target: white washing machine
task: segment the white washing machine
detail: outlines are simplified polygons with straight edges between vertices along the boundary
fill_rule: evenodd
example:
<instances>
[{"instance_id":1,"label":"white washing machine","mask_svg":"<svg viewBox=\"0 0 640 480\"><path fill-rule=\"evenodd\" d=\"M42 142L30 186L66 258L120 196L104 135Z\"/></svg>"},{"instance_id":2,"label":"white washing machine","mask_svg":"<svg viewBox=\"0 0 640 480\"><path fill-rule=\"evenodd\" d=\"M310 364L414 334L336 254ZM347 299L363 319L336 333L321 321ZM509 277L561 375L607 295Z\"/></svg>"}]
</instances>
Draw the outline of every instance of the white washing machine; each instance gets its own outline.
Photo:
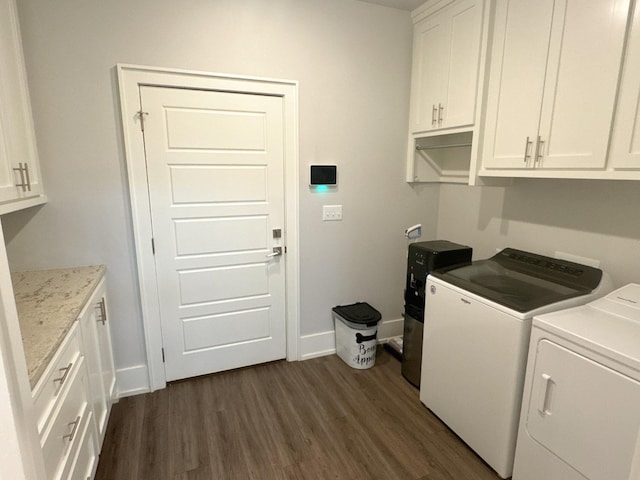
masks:
<instances>
[{"instance_id":1,"label":"white washing machine","mask_svg":"<svg viewBox=\"0 0 640 480\"><path fill-rule=\"evenodd\" d=\"M599 269L508 248L487 260L475 261L470 265L430 274L427 278L420 399L430 409L479 455L504 479L512 474L532 316L586 303L611 291L610 280Z\"/></svg>"},{"instance_id":2,"label":"white washing machine","mask_svg":"<svg viewBox=\"0 0 640 480\"><path fill-rule=\"evenodd\" d=\"M513 476L513 480L635 480L640 478L640 285L630 284L586 305L535 317L533 323Z\"/></svg>"}]
</instances>

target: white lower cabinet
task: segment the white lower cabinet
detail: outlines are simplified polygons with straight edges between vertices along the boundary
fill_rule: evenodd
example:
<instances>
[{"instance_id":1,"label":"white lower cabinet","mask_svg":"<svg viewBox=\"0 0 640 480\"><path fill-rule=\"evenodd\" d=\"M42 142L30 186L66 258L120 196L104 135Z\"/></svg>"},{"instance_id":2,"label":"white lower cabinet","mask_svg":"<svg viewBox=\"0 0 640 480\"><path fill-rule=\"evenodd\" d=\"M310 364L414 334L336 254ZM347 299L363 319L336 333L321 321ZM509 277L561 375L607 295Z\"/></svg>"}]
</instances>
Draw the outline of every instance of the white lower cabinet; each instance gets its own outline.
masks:
<instances>
[{"instance_id":1,"label":"white lower cabinet","mask_svg":"<svg viewBox=\"0 0 640 480\"><path fill-rule=\"evenodd\" d=\"M110 330L107 316L106 293L103 279L82 309L78 319L72 326L35 387L32 394L37 420L47 480L93 479L97 466L99 454L104 437L112 404L116 398L115 370L113 361Z\"/></svg>"},{"instance_id":2,"label":"white lower cabinet","mask_svg":"<svg viewBox=\"0 0 640 480\"><path fill-rule=\"evenodd\" d=\"M77 448L78 440L78 434L88 424L90 409L89 411L87 388L87 375L84 360L81 356L76 367L69 375L68 379L62 386L63 391L41 435L41 442L47 478L52 480L64 478L64 472L71 453Z\"/></svg>"},{"instance_id":3,"label":"white lower cabinet","mask_svg":"<svg viewBox=\"0 0 640 480\"><path fill-rule=\"evenodd\" d=\"M106 293L103 279L94 293L81 312L79 318L86 361L89 374L89 395L98 434L99 446L101 446L106 432L107 422L112 404L115 398L115 370L113 360L110 330L107 313Z\"/></svg>"}]
</instances>

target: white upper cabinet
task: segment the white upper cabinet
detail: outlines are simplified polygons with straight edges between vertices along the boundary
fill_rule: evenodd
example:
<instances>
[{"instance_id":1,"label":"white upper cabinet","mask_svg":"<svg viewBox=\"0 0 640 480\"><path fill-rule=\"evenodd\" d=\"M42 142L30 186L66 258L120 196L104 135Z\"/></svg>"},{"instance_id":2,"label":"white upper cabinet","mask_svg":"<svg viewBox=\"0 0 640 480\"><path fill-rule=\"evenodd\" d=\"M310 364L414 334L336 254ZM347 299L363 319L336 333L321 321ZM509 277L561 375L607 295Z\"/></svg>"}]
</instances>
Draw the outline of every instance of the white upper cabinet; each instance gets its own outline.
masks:
<instances>
[{"instance_id":1,"label":"white upper cabinet","mask_svg":"<svg viewBox=\"0 0 640 480\"><path fill-rule=\"evenodd\" d=\"M452 1L428 2L414 13L414 35L410 123L410 130L412 134L472 125L474 120L481 39L482 2L477 0L466 0Z\"/></svg>"},{"instance_id":2,"label":"white upper cabinet","mask_svg":"<svg viewBox=\"0 0 640 480\"><path fill-rule=\"evenodd\" d=\"M40 173L23 57L16 8L14 0L0 0L0 214L46 202L40 180Z\"/></svg>"},{"instance_id":3,"label":"white upper cabinet","mask_svg":"<svg viewBox=\"0 0 640 480\"><path fill-rule=\"evenodd\" d=\"M626 32L630 0L499 0L496 5L494 33L486 110L481 174L492 175L500 172L515 176L538 176L535 172L547 171L542 176L572 177L571 170L597 170L605 167Z\"/></svg>"},{"instance_id":4,"label":"white upper cabinet","mask_svg":"<svg viewBox=\"0 0 640 480\"><path fill-rule=\"evenodd\" d=\"M628 42L615 119L609 161L610 167L614 170L626 171L630 177L633 170L640 170L640 3L636 3L635 10ZM633 172L634 178L638 178L638 172Z\"/></svg>"}]
</instances>

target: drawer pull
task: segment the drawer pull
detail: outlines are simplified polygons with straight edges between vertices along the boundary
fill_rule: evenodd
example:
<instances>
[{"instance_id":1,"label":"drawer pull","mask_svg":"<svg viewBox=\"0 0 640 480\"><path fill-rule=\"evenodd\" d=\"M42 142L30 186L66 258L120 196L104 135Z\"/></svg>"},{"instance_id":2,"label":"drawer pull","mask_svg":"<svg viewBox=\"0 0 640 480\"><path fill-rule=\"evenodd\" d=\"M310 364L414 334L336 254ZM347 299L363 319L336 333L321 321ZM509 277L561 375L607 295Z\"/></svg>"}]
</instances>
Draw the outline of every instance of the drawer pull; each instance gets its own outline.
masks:
<instances>
[{"instance_id":1,"label":"drawer pull","mask_svg":"<svg viewBox=\"0 0 640 480\"><path fill-rule=\"evenodd\" d=\"M76 432L79 425L80 424L81 416L77 416L76 420L74 422L68 423L68 426L73 428L69 434L65 435L61 438L68 439L70 443L71 442L72 442L74 437L75 437Z\"/></svg>"},{"instance_id":2,"label":"drawer pull","mask_svg":"<svg viewBox=\"0 0 640 480\"><path fill-rule=\"evenodd\" d=\"M73 362L70 362L68 366L63 368L58 369L60 372L64 372L61 377L55 378L53 380L54 384L56 382L60 382L60 386L62 386L66 380L69 373L73 365Z\"/></svg>"}]
</instances>

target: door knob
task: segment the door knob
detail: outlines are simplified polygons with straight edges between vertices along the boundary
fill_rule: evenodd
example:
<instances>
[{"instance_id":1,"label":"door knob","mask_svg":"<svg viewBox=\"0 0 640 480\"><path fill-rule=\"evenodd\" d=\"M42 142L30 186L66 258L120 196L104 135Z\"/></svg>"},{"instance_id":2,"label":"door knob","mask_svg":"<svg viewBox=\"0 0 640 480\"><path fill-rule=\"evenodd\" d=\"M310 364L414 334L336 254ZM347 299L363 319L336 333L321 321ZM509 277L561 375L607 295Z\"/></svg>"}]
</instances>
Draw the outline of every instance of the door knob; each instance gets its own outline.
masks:
<instances>
[{"instance_id":1,"label":"door knob","mask_svg":"<svg viewBox=\"0 0 640 480\"><path fill-rule=\"evenodd\" d=\"M277 247L273 247L273 252L269 254L266 255L266 257L272 257L281 256L283 252L281 246L275 246Z\"/></svg>"}]
</instances>

